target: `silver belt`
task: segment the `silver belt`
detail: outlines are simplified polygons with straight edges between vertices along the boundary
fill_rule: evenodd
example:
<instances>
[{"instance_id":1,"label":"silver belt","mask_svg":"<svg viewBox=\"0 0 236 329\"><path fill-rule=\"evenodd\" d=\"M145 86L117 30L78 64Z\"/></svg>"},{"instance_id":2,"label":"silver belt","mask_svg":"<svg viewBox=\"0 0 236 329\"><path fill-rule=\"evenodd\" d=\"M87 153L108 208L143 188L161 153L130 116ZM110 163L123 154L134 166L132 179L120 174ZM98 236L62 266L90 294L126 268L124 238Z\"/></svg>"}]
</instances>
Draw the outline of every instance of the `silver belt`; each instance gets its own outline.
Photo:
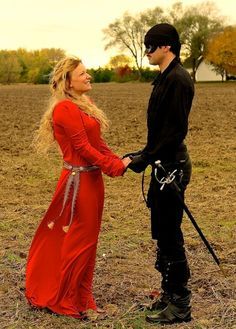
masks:
<instances>
[{"instance_id":1,"label":"silver belt","mask_svg":"<svg viewBox=\"0 0 236 329\"><path fill-rule=\"evenodd\" d=\"M68 178L66 183L64 197L61 211L58 217L60 217L62 214L64 210L66 204L68 200L70 190L73 184L73 191L71 209L71 214L69 224L65 226L62 228L64 232L68 232L68 231L73 219L75 206L76 199L79 187L80 179L80 173L83 172L88 172L93 171L99 169L99 167L95 166L75 166L70 164L66 162L63 163L63 168L64 168L71 171L71 173ZM54 225L54 221L53 221L48 224L48 228L52 229Z\"/></svg>"}]
</instances>

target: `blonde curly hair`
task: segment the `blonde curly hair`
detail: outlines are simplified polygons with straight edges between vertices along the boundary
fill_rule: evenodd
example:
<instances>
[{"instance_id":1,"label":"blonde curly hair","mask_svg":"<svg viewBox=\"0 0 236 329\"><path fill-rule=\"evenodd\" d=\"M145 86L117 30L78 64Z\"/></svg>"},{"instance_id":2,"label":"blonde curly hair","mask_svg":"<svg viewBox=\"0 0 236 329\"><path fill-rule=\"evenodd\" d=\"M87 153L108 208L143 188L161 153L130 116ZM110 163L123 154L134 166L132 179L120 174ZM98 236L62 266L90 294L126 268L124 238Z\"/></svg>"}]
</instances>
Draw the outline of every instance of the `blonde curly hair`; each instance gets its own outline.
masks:
<instances>
[{"instance_id":1,"label":"blonde curly hair","mask_svg":"<svg viewBox=\"0 0 236 329\"><path fill-rule=\"evenodd\" d=\"M52 96L51 97L48 109L44 114L41 120L39 128L36 132L33 141L33 145L38 153L46 153L49 149L55 142L53 130L52 117L54 108L57 103L62 100L67 99L71 100L73 103L77 104L80 109L89 115L93 117L99 121L103 132L109 125L108 120L104 112L100 109L93 103L90 100L85 94L80 95L76 94L70 87L70 81L72 73L82 61L77 57L65 57L56 64L52 73L50 81L50 88Z\"/></svg>"}]
</instances>

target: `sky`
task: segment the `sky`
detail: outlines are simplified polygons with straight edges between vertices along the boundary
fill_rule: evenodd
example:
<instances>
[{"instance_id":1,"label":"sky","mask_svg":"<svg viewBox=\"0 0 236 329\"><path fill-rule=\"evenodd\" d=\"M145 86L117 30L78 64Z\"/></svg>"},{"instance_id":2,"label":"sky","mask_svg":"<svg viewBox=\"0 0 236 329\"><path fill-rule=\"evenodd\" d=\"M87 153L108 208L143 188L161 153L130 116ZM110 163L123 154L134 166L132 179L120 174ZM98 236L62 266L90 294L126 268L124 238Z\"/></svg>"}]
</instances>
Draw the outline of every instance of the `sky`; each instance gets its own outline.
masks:
<instances>
[{"instance_id":1,"label":"sky","mask_svg":"<svg viewBox=\"0 0 236 329\"><path fill-rule=\"evenodd\" d=\"M170 7L177 0L79 0L0 0L0 49L11 49L24 48L31 50L45 48L61 48L65 50L68 55L79 56L88 68L102 66L108 63L110 58L120 53L115 49L107 51L104 50L105 42L102 30L115 20L123 16L126 11L133 15L142 11L159 6L165 9ZM213 0L219 10L219 14L227 17L227 24L235 24L236 0ZM181 0L184 6L194 5L203 2L196 0Z\"/></svg>"}]
</instances>

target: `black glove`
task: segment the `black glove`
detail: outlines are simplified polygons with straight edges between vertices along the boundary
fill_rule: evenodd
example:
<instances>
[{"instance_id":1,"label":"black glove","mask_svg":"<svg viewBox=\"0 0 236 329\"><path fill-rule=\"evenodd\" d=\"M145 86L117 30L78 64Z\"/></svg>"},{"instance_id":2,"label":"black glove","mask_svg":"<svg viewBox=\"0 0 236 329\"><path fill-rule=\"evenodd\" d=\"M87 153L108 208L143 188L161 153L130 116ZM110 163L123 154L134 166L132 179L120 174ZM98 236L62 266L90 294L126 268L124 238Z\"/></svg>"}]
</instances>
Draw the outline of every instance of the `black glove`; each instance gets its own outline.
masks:
<instances>
[{"instance_id":1,"label":"black glove","mask_svg":"<svg viewBox=\"0 0 236 329\"><path fill-rule=\"evenodd\" d=\"M132 159L131 163L128 166L128 168L137 173L140 173L145 170L149 163L148 162L146 158L143 154L141 154L139 155L133 156Z\"/></svg>"},{"instance_id":2,"label":"black glove","mask_svg":"<svg viewBox=\"0 0 236 329\"><path fill-rule=\"evenodd\" d=\"M132 158L131 159L135 156L140 155L142 152L142 150L139 151L128 153L122 156L122 159L128 157Z\"/></svg>"}]
</instances>

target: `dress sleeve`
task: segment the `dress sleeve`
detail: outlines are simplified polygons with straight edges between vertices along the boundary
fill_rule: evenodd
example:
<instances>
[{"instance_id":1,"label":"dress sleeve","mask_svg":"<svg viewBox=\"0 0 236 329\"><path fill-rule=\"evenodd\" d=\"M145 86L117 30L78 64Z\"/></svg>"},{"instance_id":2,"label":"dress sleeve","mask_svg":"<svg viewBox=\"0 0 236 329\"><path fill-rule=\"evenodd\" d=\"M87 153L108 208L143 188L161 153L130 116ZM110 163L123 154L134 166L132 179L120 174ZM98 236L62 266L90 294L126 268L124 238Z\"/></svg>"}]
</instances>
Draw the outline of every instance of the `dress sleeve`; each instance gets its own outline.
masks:
<instances>
[{"instance_id":1,"label":"dress sleeve","mask_svg":"<svg viewBox=\"0 0 236 329\"><path fill-rule=\"evenodd\" d=\"M101 136L100 143L100 152L104 155L110 156L111 157L115 159L120 159L118 155L114 154L111 149L107 146L106 142L104 141L102 137Z\"/></svg>"},{"instance_id":2,"label":"dress sleeve","mask_svg":"<svg viewBox=\"0 0 236 329\"><path fill-rule=\"evenodd\" d=\"M54 120L58 125L62 126L66 134L70 139L74 149L79 152L82 157L92 165L98 166L106 174L111 177L120 176L124 174L125 168L124 164L118 157L114 157L114 154L108 152L104 154L92 146L89 141L87 135L81 116L81 112L77 106L71 102L65 101L60 103L55 106L53 116Z\"/></svg>"}]
</instances>

